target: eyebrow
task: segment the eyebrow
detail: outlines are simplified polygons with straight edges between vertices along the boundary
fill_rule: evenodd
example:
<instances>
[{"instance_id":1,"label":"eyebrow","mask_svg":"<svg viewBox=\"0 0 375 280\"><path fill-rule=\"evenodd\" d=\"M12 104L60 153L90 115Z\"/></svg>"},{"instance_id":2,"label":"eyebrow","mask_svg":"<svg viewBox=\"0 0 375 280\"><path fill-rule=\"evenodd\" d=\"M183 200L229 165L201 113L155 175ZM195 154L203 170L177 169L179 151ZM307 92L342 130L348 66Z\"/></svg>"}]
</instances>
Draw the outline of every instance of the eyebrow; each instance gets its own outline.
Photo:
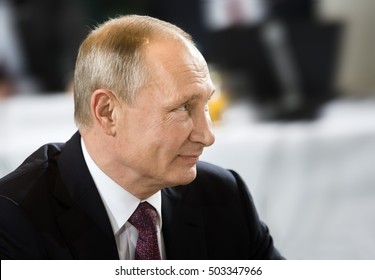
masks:
<instances>
[{"instance_id":1,"label":"eyebrow","mask_svg":"<svg viewBox=\"0 0 375 280\"><path fill-rule=\"evenodd\" d=\"M190 102L196 100L194 99L199 99L200 95L198 94L193 94L192 96L188 98L185 102ZM208 99L209 99L213 96L216 91L216 89L213 89L211 93L210 94Z\"/></svg>"}]
</instances>

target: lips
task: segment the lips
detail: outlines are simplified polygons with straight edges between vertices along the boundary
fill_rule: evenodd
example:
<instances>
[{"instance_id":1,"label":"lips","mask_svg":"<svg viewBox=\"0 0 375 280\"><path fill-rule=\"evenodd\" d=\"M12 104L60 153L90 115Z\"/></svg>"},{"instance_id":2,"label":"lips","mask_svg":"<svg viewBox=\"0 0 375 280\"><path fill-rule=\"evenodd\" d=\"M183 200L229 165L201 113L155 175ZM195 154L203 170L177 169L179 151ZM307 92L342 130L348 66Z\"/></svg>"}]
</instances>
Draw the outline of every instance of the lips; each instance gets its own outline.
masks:
<instances>
[{"instance_id":1,"label":"lips","mask_svg":"<svg viewBox=\"0 0 375 280\"><path fill-rule=\"evenodd\" d=\"M193 154L189 155L179 155L180 158L190 163L197 163L201 154Z\"/></svg>"},{"instance_id":2,"label":"lips","mask_svg":"<svg viewBox=\"0 0 375 280\"><path fill-rule=\"evenodd\" d=\"M200 155L180 155L180 157L185 158L199 158Z\"/></svg>"}]
</instances>

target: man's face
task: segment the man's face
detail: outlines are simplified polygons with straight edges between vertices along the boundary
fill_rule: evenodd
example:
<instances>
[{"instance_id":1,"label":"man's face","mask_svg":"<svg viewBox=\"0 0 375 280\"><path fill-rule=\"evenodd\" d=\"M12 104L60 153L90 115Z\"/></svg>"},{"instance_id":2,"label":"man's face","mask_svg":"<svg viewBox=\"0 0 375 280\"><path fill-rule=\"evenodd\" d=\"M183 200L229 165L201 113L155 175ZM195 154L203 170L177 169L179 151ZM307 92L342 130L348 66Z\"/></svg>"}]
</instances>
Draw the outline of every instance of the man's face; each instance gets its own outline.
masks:
<instances>
[{"instance_id":1,"label":"man's face","mask_svg":"<svg viewBox=\"0 0 375 280\"><path fill-rule=\"evenodd\" d=\"M116 150L118 154L118 164L125 170L158 186L163 187L190 183L196 176L196 164L204 148L213 144L214 140L208 108L208 102L214 91L213 85L209 75L206 63L200 53L192 46L174 42L158 42L146 46L146 59L152 73L148 84L138 92L135 101L131 106L123 104L116 134L117 140Z\"/></svg>"}]
</instances>

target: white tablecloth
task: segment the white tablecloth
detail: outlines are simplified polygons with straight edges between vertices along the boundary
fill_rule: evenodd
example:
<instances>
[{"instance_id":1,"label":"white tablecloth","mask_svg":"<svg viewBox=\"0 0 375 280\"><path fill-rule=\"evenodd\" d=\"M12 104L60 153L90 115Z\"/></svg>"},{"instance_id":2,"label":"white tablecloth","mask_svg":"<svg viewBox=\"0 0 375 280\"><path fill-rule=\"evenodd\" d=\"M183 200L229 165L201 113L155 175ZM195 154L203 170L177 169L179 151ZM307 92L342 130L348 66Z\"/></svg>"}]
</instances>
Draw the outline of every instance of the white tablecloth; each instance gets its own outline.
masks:
<instances>
[{"instance_id":1,"label":"white tablecloth","mask_svg":"<svg viewBox=\"0 0 375 280\"><path fill-rule=\"evenodd\" d=\"M215 125L216 143L205 151L201 159L235 170L244 178L252 193L261 218L268 224L277 246L288 259L375 259L375 101L342 101L331 102L324 110L321 118L312 122L278 123L268 123L255 121L251 116L251 111L240 106L231 108L224 115L222 124ZM66 95L53 96L29 96L19 97L0 104L0 177L14 169L32 152L46 142L65 142L76 130L73 119L73 97Z\"/></svg>"},{"instance_id":2,"label":"white tablecloth","mask_svg":"<svg viewBox=\"0 0 375 280\"><path fill-rule=\"evenodd\" d=\"M31 153L45 143L56 142L66 142L76 130L73 114L73 96L65 94L56 94L52 95L38 96L32 95L26 95L0 102L0 177L1 177L15 168Z\"/></svg>"}]
</instances>

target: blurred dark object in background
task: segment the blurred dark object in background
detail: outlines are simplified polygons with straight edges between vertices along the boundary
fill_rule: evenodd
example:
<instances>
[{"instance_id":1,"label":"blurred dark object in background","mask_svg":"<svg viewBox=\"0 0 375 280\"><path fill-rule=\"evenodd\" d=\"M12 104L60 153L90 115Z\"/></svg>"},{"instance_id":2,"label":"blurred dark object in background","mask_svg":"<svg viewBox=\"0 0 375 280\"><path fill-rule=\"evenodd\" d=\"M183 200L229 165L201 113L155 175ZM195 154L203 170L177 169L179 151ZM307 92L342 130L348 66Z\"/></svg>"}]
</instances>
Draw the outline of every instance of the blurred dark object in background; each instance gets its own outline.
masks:
<instances>
[{"instance_id":1,"label":"blurred dark object in background","mask_svg":"<svg viewBox=\"0 0 375 280\"><path fill-rule=\"evenodd\" d=\"M201 4L202 0L177 1L175 0L152 0L153 6L150 11L150 15L175 24L180 27L191 35L198 46L201 50L204 46L202 44L202 40L205 35L205 30L203 22L203 14Z\"/></svg>"},{"instance_id":2,"label":"blurred dark object in background","mask_svg":"<svg viewBox=\"0 0 375 280\"><path fill-rule=\"evenodd\" d=\"M265 38L265 32L269 31L267 25L262 25L245 28L234 28L209 32L206 47L206 56L207 60L222 69L227 75L229 83L229 91L233 94L232 98L248 98L264 107L264 118L297 119L313 118L322 104L336 95L333 86L339 42L340 26L336 24L300 23L298 24L286 24L282 26L276 26L276 28L282 27L284 32L284 42L271 42ZM235 80L237 84L230 90ZM288 49L282 49L287 45Z\"/></svg>"},{"instance_id":3,"label":"blurred dark object in background","mask_svg":"<svg viewBox=\"0 0 375 280\"><path fill-rule=\"evenodd\" d=\"M270 18L287 21L309 21L314 20L315 12L315 4L316 0L264 0L268 5L268 14Z\"/></svg>"},{"instance_id":4,"label":"blurred dark object in background","mask_svg":"<svg viewBox=\"0 0 375 280\"><path fill-rule=\"evenodd\" d=\"M96 1L88 0L75 0L79 2L84 9L86 13L85 20L86 25L91 29L96 26L106 21L110 18L116 17L120 15L133 14L149 14L152 10L154 5L152 0L94 0Z\"/></svg>"},{"instance_id":5,"label":"blurred dark object in background","mask_svg":"<svg viewBox=\"0 0 375 280\"><path fill-rule=\"evenodd\" d=\"M11 78L4 64L0 62L0 100L1 100L10 96L11 96L14 90L13 87L13 83Z\"/></svg>"},{"instance_id":6,"label":"blurred dark object in background","mask_svg":"<svg viewBox=\"0 0 375 280\"><path fill-rule=\"evenodd\" d=\"M36 80L40 92L61 92L66 90L67 85L70 81L74 66L77 50L80 43L87 32L83 20L83 12L80 6L73 0L15 0L14 5L18 29L20 33L21 44L23 48L26 65L26 69Z\"/></svg>"},{"instance_id":7,"label":"blurred dark object in background","mask_svg":"<svg viewBox=\"0 0 375 280\"><path fill-rule=\"evenodd\" d=\"M262 119L296 120L301 119L315 119L321 105L335 96L334 83L340 44L341 25L337 23L324 23L314 20L312 1L269 0L270 4L269 16L261 23L250 26L234 27L218 30L208 31L205 42L205 55L209 63L213 64L226 74L228 90L232 94L231 98L246 98L256 103Z\"/></svg>"},{"instance_id":8,"label":"blurred dark object in background","mask_svg":"<svg viewBox=\"0 0 375 280\"><path fill-rule=\"evenodd\" d=\"M71 81L77 50L80 43L87 31L83 20L84 18L82 8L73 0L7 0L7 14L9 17L8 23L12 26L12 35L18 43L18 52L17 57L21 57L22 65L22 77L13 77L14 84L17 91L21 91L29 93L53 93L66 91L67 87ZM23 83L25 85L20 87L18 85Z\"/></svg>"}]
</instances>

